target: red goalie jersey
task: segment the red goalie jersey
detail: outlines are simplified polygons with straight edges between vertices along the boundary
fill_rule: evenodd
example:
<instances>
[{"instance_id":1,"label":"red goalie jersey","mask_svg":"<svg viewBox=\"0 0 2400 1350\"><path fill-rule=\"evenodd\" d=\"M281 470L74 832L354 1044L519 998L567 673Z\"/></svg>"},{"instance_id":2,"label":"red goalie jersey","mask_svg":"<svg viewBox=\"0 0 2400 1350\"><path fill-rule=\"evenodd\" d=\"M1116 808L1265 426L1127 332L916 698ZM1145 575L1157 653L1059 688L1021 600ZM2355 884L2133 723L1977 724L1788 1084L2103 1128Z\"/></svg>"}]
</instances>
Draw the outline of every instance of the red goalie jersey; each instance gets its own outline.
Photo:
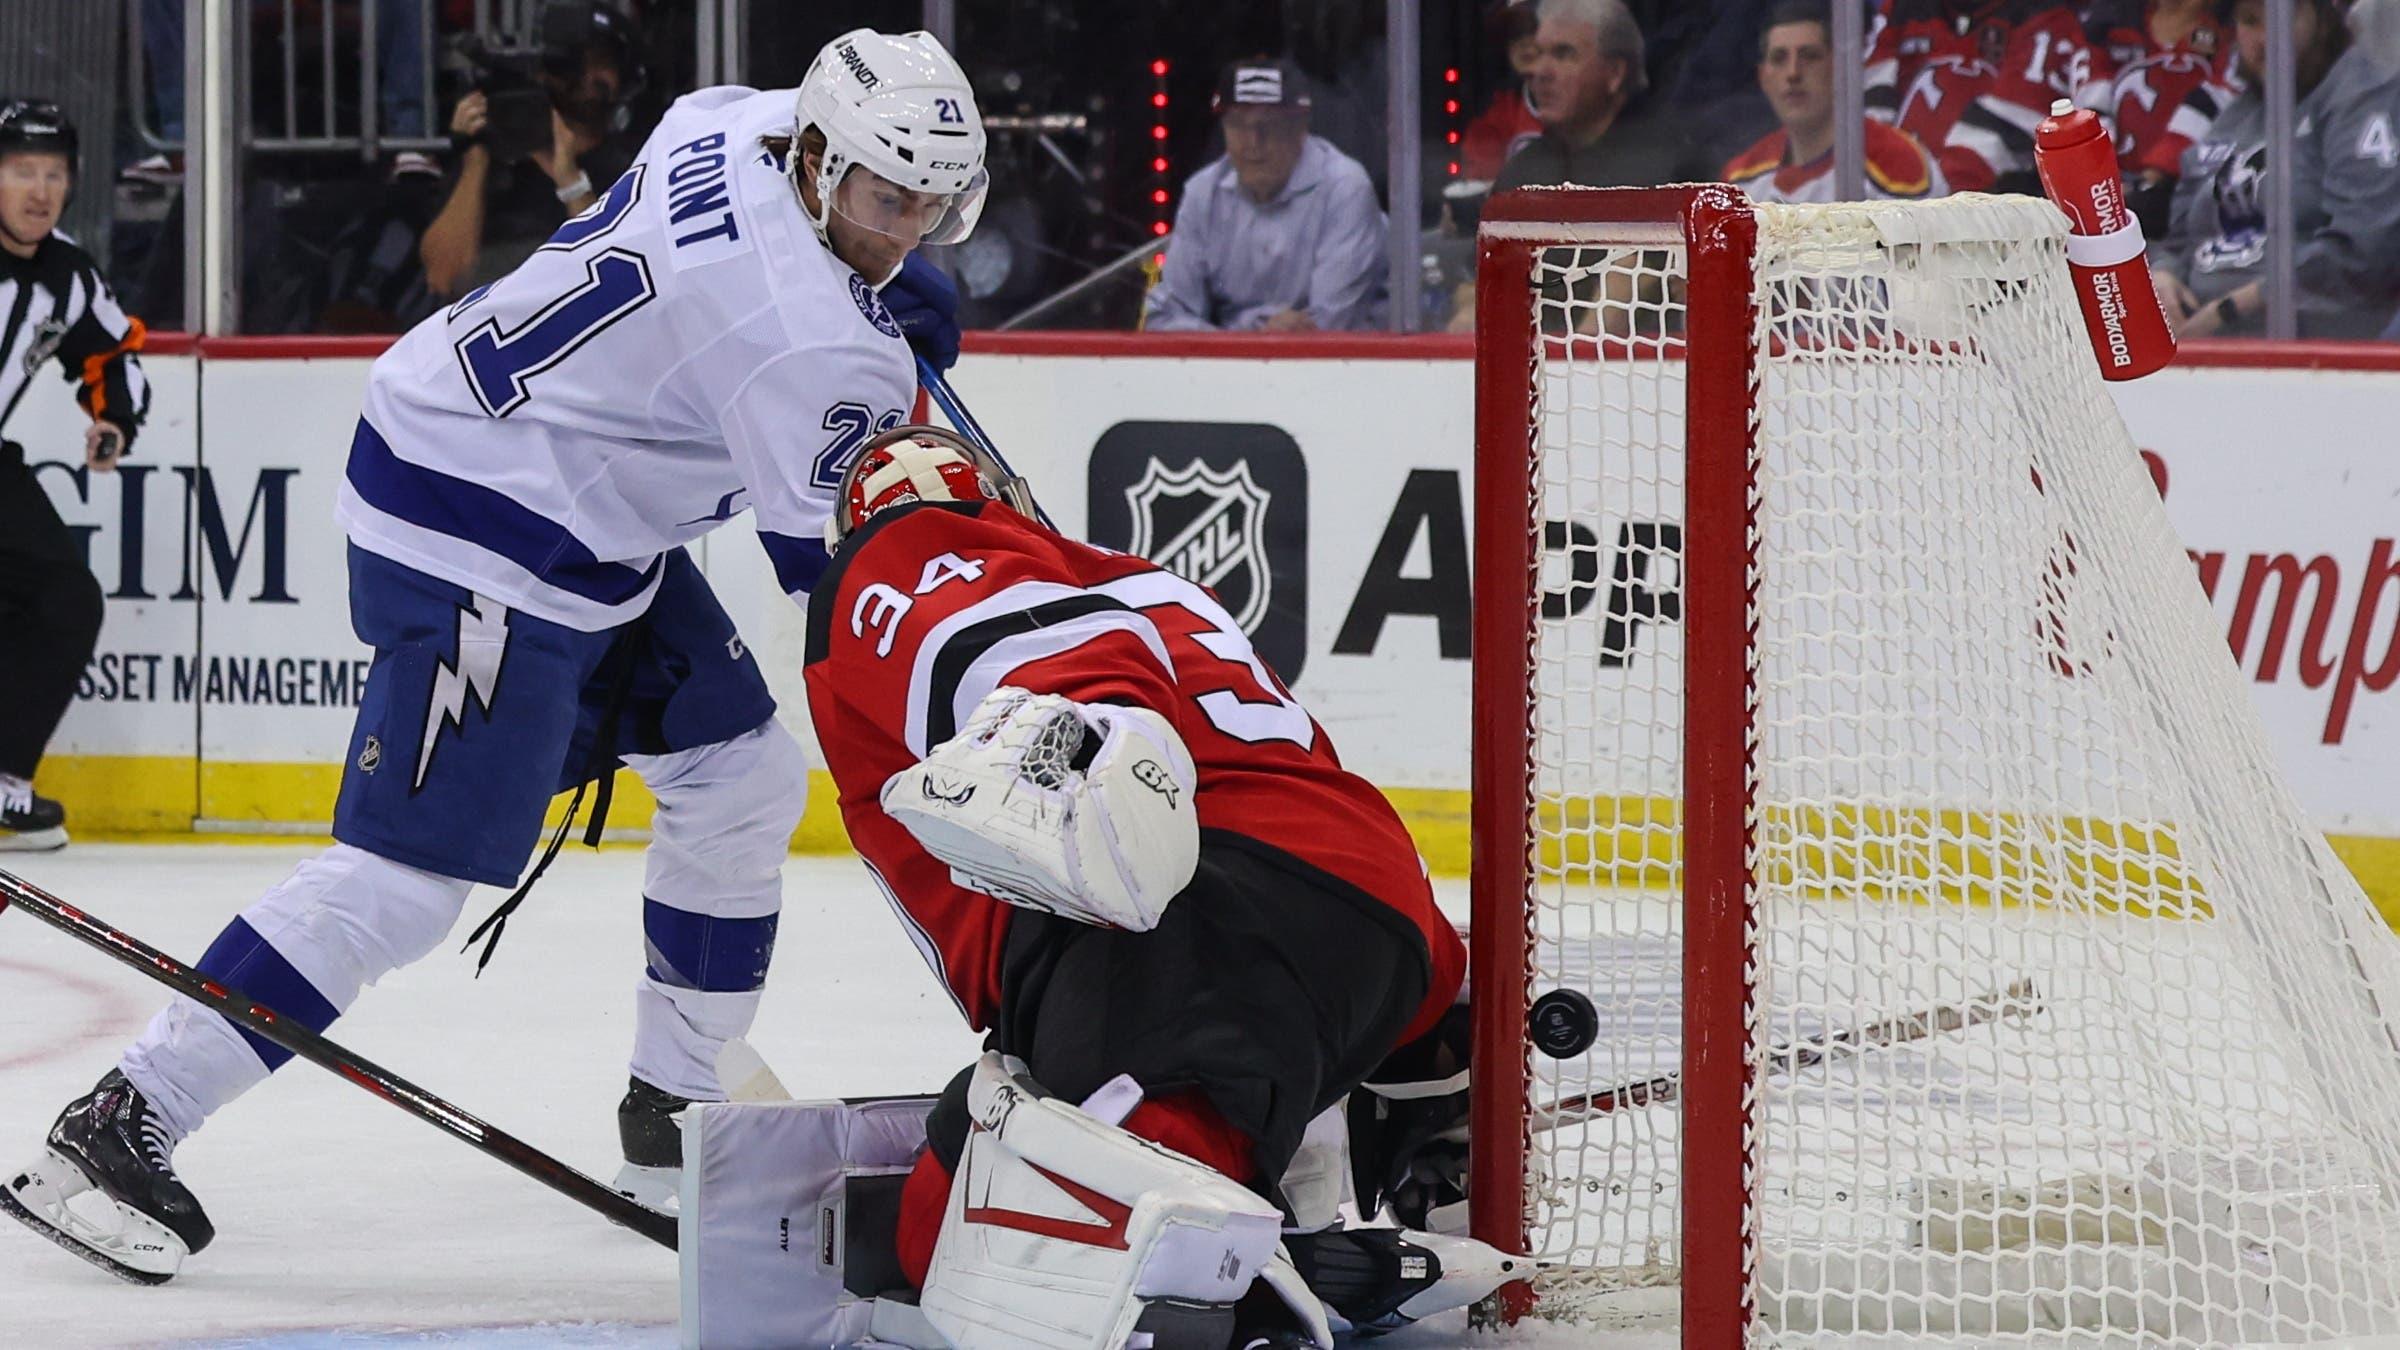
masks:
<instances>
[{"instance_id":1,"label":"red goalie jersey","mask_svg":"<svg viewBox=\"0 0 2400 1350\"><path fill-rule=\"evenodd\" d=\"M2033 132L2058 97L2104 111L2108 68L2071 6L2033 0L1892 0L1868 54L1864 98L1870 115L1895 123L1932 151L1952 191L1978 191L2014 188L2033 191Z\"/></svg>"},{"instance_id":2,"label":"red goalie jersey","mask_svg":"<svg viewBox=\"0 0 2400 1350\"><path fill-rule=\"evenodd\" d=\"M1324 732L1256 656L1244 634L1210 592L1143 559L1067 540L994 502L916 504L880 512L846 543L811 598L805 673L811 712L851 839L898 906L916 944L977 1029L989 1028L999 1005L999 963L1013 907L960 886L878 803L883 782L952 736L993 688L1009 685L1086 702L1110 701L1150 708L1173 724L1194 757L1202 841L1225 834L1278 852L1405 916L1425 937L1436 992L1407 1034L1414 1037L1440 1016L1464 969L1463 946L1437 908L1413 842L1380 792L1343 768Z\"/></svg>"}]
</instances>

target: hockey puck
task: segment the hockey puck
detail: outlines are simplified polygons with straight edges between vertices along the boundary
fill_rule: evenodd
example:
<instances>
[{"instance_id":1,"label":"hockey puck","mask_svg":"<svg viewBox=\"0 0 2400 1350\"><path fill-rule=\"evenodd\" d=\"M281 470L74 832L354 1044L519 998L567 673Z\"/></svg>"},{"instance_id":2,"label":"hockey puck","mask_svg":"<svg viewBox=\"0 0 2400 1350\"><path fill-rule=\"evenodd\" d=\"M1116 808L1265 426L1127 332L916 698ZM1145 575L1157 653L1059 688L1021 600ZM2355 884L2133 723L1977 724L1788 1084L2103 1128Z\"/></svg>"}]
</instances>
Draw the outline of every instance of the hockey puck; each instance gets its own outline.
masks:
<instances>
[{"instance_id":1,"label":"hockey puck","mask_svg":"<svg viewBox=\"0 0 2400 1350\"><path fill-rule=\"evenodd\" d=\"M1598 1037L1599 1023L1597 1011L1590 999L1578 990L1559 988L1545 993L1531 1005L1528 1016L1528 1029L1534 1046L1553 1059L1564 1059L1579 1055L1590 1049Z\"/></svg>"}]
</instances>

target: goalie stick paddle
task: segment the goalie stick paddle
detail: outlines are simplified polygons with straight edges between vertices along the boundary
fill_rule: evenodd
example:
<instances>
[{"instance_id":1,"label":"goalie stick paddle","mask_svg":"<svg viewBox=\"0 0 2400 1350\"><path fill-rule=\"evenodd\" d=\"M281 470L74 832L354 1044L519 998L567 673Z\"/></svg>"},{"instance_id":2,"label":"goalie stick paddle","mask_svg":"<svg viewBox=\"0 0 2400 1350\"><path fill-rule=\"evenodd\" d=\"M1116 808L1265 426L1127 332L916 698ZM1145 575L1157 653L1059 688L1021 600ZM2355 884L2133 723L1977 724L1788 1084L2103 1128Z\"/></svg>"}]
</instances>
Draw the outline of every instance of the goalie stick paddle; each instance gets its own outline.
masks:
<instances>
[{"instance_id":1,"label":"goalie stick paddle","mask_svg":"<svg viewBox=\"0 0 2400 1350\"><path fill-rule=\"evenodd\" d=\"M284 1048L437 1127L560 1194L673 1251L678 1245L676 1220L646 1208L561 1161L517 1139L263 1005L253 1003L150 946L5 871L0 871L0 913L11 905Z\"/></svg>"},{"instance_id":2,"label":"goalie stick paddle","mask_svg":"<svg viewBox=\"0 0 2400 1350\"><path fill-rule=\"evenodd\" d=\"M2040 1010L2039 992L2032 978L2020 977L1998 992L1981 995L1960 1004L1940 1005L1770 1049L1762 1070L1769 1074L1787 1074L1813 1067L1838 1054L1902 1044L2011 1017L2028 1016ZM1539 1130L1590 1120L1623 1109L1668 1103L1679 1096L1682 1074L1677 1070L1646 1080L1570 1096L1535 1110L1532 1128Z\"/></svg>"}]
</instances>

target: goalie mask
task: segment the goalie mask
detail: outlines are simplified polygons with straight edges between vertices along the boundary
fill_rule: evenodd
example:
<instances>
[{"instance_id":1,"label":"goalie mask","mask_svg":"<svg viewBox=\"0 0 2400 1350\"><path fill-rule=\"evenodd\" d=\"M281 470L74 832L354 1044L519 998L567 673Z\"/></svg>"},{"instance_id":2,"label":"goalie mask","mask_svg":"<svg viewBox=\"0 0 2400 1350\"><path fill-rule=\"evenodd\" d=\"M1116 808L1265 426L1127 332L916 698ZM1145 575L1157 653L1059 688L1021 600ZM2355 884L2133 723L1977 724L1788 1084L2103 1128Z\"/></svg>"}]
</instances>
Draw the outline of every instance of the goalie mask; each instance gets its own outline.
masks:
<instances>
[{"instance_id":1,"label":"goalie mask","mask_svg":"<svg viewBox=\"0 0 2400 1350\"><path fill-rule=\"evenodd\" d=\"M827 547L836 550L849 535L882 510L917 501L995 501L1031 519L1039 518L1026 481L1007 472L992 456L951 431L926 424L898 426L871 439L845 470L827 526Z\"/></svg>"},{"instance_id":2,"label":"goalie mask","mask_svg":"<svg viewBox=\"0 0 2400 1350\"><path fill-rule=\"evenodd\" d=\"M827 222L837 212L852 224L904 246L956 243L968 237L982 211L988 181L984 166L985 134L968 80L950 53L929 32L889 35L859 28L828 43L816 57L796 93L795 134L784 167L797 193L807 171L799 133L813 127L826 138L812 184L816 208L803 207L820 239L831 245Z\"/></svg>"}]
</instances>

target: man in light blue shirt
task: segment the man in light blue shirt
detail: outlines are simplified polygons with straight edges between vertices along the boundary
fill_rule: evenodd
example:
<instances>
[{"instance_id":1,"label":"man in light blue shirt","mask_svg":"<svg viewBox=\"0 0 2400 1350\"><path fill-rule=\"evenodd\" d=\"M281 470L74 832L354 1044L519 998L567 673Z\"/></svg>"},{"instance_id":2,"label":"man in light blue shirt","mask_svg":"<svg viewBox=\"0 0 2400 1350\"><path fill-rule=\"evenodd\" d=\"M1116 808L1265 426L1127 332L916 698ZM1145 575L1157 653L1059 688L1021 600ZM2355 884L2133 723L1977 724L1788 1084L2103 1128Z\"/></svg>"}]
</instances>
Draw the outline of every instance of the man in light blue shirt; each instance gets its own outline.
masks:
<instances>
[{"instance_id":1,"label":"man in light blue shirt","mask_svg":"<svg viewBox=\"0 0 2400 1350\"><path fill-rule=\"evenodd\" d=\"M1157 331L1303 331L1382 328L1387 306L1384 216L1365 168L1326 141L1309 134L1310 96L1298 69L1287 61L1257 58L1238 62L1223 75L1214 101L1228 152L1187 180L1158 283L1146 298L1145 327Z\"/></svg>"}]
</instances>

